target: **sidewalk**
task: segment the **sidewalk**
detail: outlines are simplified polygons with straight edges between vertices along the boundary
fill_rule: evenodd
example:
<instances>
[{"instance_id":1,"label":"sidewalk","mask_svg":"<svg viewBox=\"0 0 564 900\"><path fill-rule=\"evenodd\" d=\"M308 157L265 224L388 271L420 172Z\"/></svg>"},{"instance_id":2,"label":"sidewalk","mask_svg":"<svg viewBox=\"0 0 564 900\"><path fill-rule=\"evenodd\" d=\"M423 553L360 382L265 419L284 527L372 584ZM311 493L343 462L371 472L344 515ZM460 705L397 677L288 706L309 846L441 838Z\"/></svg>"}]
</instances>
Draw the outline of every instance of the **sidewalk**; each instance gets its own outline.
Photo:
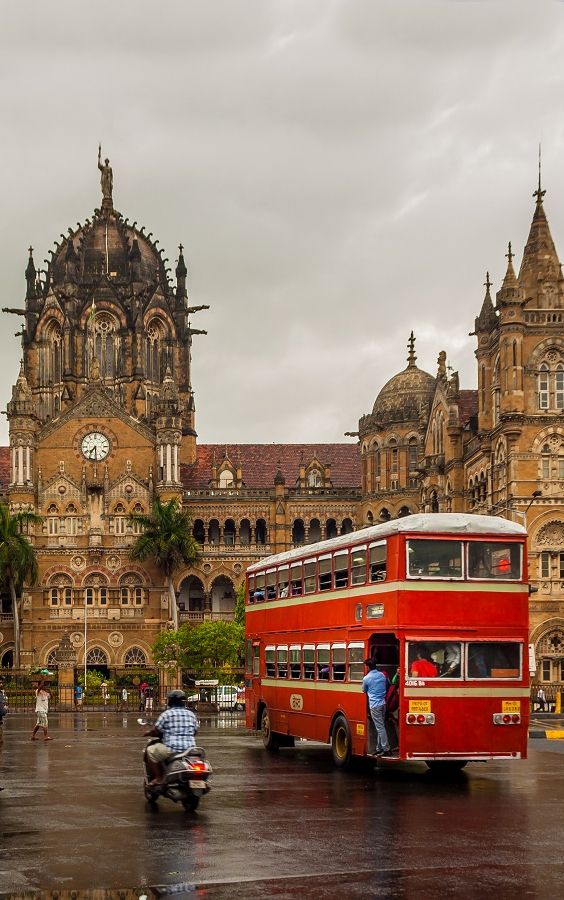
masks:
<instances>
[{"instance_id":1,"label":"sidewalk","mask_svg":"<svg viewBox=\"0 0 564 900\"><path fill-rule=\"evenodd\" d=\"M562 714L533 712L531 715L529 726L529 739L564 740L564 715Z\"/></svg>"}]
</instances>

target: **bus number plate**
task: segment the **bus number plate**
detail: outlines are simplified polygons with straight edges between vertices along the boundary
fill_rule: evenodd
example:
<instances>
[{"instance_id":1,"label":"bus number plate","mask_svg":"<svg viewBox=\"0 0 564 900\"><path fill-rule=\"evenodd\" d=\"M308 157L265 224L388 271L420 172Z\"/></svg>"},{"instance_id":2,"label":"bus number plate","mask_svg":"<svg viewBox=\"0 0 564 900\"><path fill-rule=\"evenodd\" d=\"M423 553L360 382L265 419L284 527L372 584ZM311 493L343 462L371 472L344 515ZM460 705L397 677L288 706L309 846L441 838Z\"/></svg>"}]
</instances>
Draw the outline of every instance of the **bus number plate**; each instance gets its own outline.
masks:
<instances>
[{"instance_id":1,"label":"bus number plate","mask_svg":"<svg viewBox=\"0 0 564 900\"><path fill-rule=\"evenodd\" d=\"M409 700L409 713L431 713L431 700Z\"/></svg>"},{"instance_id":2,"label":"bus number plate","mask_svg":"<svg viewBox=\"0 0 564 900\"><path fill-rule=\"evenodd\" d=\"M299 711L303 710L303 699L302 695L296 694L290 694L290 706L292 710Z\"/></svg>"},{"instance_id":3,"label":"bus number plate","mask_svg":"<svg viewBox=\"0 0 564 900\"><path fill-rule=\"evenodd\" d=\"M502 701L502 713L520 714L521 711L520 706L520 701Z\"/></svg>"}]
</instances>

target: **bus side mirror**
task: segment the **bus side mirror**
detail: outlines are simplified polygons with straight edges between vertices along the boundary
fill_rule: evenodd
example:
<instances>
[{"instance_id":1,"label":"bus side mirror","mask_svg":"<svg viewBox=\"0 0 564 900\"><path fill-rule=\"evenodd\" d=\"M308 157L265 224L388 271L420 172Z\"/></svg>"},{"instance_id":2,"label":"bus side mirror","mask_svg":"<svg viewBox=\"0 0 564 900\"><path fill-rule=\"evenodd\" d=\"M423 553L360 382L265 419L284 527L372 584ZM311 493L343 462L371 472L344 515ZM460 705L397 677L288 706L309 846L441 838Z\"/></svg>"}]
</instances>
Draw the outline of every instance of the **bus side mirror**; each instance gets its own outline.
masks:
<instances>
[{"instance_id":1,"label":"bus side mirror","mask_svg":"<svg viewBox=\"0 0 564 900\"><path fill-rule=\"evenodd\" d=\"M529 584L528 588L529 592L529 595L533 594L538 592L538 587L533 585Z\"/></svg>"}]
</instances>

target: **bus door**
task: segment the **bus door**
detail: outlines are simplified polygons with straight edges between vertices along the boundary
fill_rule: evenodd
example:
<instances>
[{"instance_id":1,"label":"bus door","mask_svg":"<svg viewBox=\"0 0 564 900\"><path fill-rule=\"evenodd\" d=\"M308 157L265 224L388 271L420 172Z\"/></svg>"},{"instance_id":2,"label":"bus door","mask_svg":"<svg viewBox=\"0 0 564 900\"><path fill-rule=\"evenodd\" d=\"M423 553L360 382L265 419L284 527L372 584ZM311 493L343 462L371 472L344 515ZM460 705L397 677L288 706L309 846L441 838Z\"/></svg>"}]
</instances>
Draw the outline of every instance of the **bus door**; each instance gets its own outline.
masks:
<instances>
[{"instance_id":1,"label":"bus door","mask_svg":"<svg viewBox=\"0 0 564 900\"><path fill-rule=\"evenodd\" d=\"M390 682L394 681L399 692L400 686L400 640L394 633L375 633L368 639L368 657L375 659L378 669L386 673ZM388 709L386 715L386 727L390 747L395 748L399 746L399 727L398 710ZM367 752L374 753L376 748L376 732L367 706Z\"/></svg>"},{"instance_id":2,"label":"bus door","mask_svg":"<svg viewBox=\"0 0 564 900\"><path fill-rule=\"evenodd\" d=\"M245 665L245 697L246 723L248 727L259 727L256 722L257 710L257 702L260 698L261 694L260 664L261 652L261 644L259 640L248 638L246 642Z\"/></svg>"}]
</instances>

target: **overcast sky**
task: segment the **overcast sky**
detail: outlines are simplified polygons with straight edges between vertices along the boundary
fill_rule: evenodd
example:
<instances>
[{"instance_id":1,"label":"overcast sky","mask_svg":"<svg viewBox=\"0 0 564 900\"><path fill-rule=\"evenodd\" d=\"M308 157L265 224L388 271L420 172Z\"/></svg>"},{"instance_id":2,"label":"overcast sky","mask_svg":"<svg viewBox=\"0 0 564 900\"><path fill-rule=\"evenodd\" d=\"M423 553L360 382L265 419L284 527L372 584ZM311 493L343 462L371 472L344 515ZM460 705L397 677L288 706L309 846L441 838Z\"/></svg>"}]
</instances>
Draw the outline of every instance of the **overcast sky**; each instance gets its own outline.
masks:
<instances>
[{"instance_id":1,"label":"overcast sky","mask_svg":"<svg viewBox=\"0 0 564 900\"><path fill-rule=\"evenodd\" d=\"M464 388L475 387L474 338L468 337L482 303L486 268L498 289L505 270L507 241L512 240L519 264L534 208L538 145L542 141L545 206L557 248L564 256L564 3L505 2L305 0L110 2L17 2L0 4L1 238L1 305L22 306L27 247L32 242L38 266L61 232L90 216L100 201L97 141L113 166L115 207L154 233L174 266L179 241L185 245L190 302L212 306L193 321L209 335L194 338L193 375L200 442L340 441L370 408L387 379L406 366L408 332L415 331L418 366L434 374L439 351L444 349ZM3 314L0 343L3 361L0 406L4 409L18 371L20 319ZM0 439L8 437L4 419Z\"/></svg>"}]
</instances>

